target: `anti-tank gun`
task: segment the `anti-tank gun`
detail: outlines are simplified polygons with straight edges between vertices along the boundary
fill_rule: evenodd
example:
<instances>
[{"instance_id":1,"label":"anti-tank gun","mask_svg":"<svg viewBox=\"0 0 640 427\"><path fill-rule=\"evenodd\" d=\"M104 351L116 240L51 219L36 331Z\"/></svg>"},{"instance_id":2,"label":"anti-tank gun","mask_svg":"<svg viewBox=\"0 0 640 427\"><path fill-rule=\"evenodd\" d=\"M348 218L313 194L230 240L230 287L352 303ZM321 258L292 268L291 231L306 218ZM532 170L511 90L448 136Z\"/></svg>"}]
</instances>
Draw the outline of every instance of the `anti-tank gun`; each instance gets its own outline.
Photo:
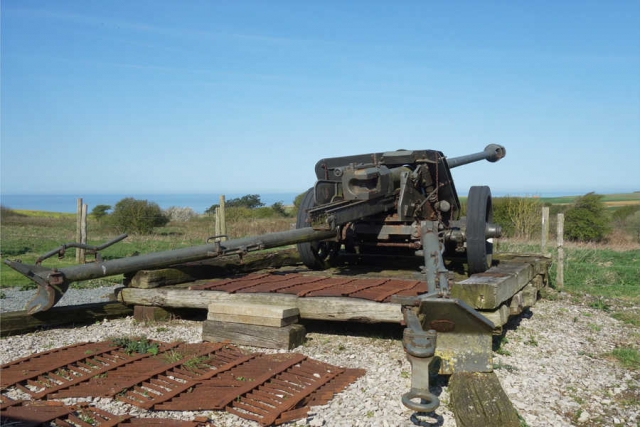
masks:
<instances>
[{"instance_id":1,"label":"anti-tank gun","mask_svg":"<svg viewBox=\"0 0 640 427\"><path fill-rule=\"evenodd\" d=\"M397 255L404 253L423 255L426 286L425 292L416 297L392 297L392 302L401 304L406 327L403 338L403 345L412 368L411 389L402 396L403 405L418 412L432 412L439 406L439 399L429 390L429 374L436 350L436 339L441 358L440 373L450 373L455 371L487 372L491 370L491 334L494 324L463 301L450 298L450 275L444 264L444 257L466 255L469 275L486 271L492 264L492 238L501 236L501 227L493 223L491 192L488 186L472 186L468 194L466 219L460 220L461 208L450 169L481 160L496 162L505 156L506 150L502 146L490 144L482 152L448 159L438 150L408 150L324 159L316 164L317 183L304 195L298 216L298 227L311 227L318 231L336 230L337 239L297 244L301 259L311 269L321 269L330 264L344 245L345 252Z\"/></svg>"},{"instance_id":2,"label":"anti-tank gun","mask_svg":"<svg viewBox=\"0 0 640 427\"><path fill-rule=\"evenodd\" d=\"M439 352L453 355L448 360L442 359L441 372L465 371L484 372L490 369L492 323L462 301L449 298L449 273L444 265L443 258L466 255L469 274L484 272L492 263L492 238L501 236L501 228L493 223L491 192L487 186L471 186L468 196L466 218L461 219L461 206L451 174L453 168L481 160L496 162L506 155L505 147L490 144L482 152L448 159L441 152L432 150L406 150L322 159L315 165L317 183L305 193L298 211L297 229L232 240L208 242L204 245L104 261L97 252L127 236L121 236L96 248L75 243L64 245L39 258L34 266L5 259L6 264L35 282L39 289L25 309L31 314L49 309L59 301L72 282L129 273L145 269L157 269L222 256L244 254L248 252L296 244L303 264L312 269L325 269L340 253L393 255L407 254L423 256L426 287L418 297L393 297L392 302L401 303L406 327L403 344L412 367L412 389L401 398L406 406L417 411L428 412L438 407L439 401L429 390L429 366L434 357L437 335ZM55 269L43 268L41 261L56 254L62 255L67 247L83 247L96 255L96 262Z\"/></svg>"},{"instance_id":3,"label":"anti-tank gun","mask_svg":"<svg viewBox=\"0 0 640 427\"><path fill-rule=\"evenodd\" d=\"M428 256L423 249L421 222L430 221L437 225L436 232L443 245L444 256L458 257L466 253L469 274L483 272L491 265L492 253L491 239L500 236L501 228L492 223L491 189L485 186L474 186L469 190L466 220L460 220L461 208L450 169L485 159L494 163L507 154L503 146L490 144L481 152L461 157L447 158L440 151L426 150L406 150L322 159L315 166L317 181L314 187L309 189L302 200L298 216L297 228L310 227L316 230L332 230L340 232L336 241L308 242L297 245L301 258L307 267L314 269L324 269L343 246L346 253L398 255L408 253Z\"/></svg>"}]
</instances>

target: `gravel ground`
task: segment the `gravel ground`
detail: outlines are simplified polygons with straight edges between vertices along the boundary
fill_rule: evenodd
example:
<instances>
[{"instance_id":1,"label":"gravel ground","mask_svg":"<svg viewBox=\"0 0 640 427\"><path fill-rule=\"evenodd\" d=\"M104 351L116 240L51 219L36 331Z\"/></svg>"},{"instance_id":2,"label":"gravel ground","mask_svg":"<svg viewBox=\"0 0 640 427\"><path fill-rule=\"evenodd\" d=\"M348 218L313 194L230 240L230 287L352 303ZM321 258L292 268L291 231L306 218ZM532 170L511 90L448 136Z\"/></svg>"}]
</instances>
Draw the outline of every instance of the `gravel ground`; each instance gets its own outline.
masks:
<instances>
[{"instance_id":1,"label":"gravel ground","mask_svg":"<svg viewBox=\"0 0 640 427\"><path fill-rule=\"evenodd\" d=\"M509 327L494 360L497 374L505 390L528 427L567 426L614 426L637 427L640 419L640 372L624 369L609 355L617 345L638 346L640 329L619 322L603 311L589 308L574 302L568 296L558 300L542 300ZM318 325L310 324L306 343L294 351L333 365L367 369L366 374L326 405L312 408L308 418L288 425L309 426L426 426L455 427L454 417L448 407L450 400L445 378L439 377L432 391L439 395L442 404L433 416L415 414L400 404L400 395L408 390L410 385L410 367L405 358L397 329L387 331L371 325L372 332L364 333L361 326L347 331L344 324L334 325L332 330L319 329ZM140 324L129 317L71 329L55 329L0 339L0 364L48 349L78 342L104 340L114 336L146 335L155 340L199 342L201 338L201 322L178 320L164 323ZM203 415L209 417L216 426L258 426L252 423L223 412L148 412L110 399L99 398L91 400L96 406L114 413L187 419ZM94 302L98 299L106 300L114 288L99 288L68 292L65 298L68 303ZM24 301L32 292L5 290L1 310L22 308ZM19 393L11 389L10 397L18 397ZM246 347L250 351L266 350Z\"/></svg>"}]
</instances>

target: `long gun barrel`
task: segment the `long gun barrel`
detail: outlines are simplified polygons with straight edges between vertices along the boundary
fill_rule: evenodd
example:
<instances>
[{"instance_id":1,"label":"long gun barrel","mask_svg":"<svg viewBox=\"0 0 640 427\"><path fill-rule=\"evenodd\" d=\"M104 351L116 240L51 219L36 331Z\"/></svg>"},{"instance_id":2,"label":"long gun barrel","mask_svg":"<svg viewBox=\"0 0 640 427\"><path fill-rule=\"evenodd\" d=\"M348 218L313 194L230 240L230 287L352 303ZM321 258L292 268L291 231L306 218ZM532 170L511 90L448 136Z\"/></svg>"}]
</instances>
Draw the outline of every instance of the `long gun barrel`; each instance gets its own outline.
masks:
<instances>
[{"instance_id":1,"label":"long gun barrel","mask_svg":"<svg viewBox=\"0 0 640 427\"><path fill-rule=\"evenodd\" d=\"M506 150L503 146L495 144L491 144L486 146L482 152L451 158L447 158L447 163L449 168L453 168L475 162L485 159L490 162L495 162L506 156Z\"/></svg>"},{"instance_id":2,"label":"long gun barrel","mask_svg":"<svg viewBox=\"0 0 640 427\"><path fill-rule=\"evenodd\" d=\"M30 314L47 310L57 303L64 294L72 282L129 273L144 269L154 269L221 256L237 254L306 242L323 240L336 237L336 233L331 231L318 231L311 228L301 228L293 230L266 234L260 236L237 239L197 246L111 260L73 266L57 269L48 269L39 265L32 265L24 264L18 261L5 260L6 264L35 282L39 286L36 296L29 302L25 308Z\"/></svg>"}]
</instances>

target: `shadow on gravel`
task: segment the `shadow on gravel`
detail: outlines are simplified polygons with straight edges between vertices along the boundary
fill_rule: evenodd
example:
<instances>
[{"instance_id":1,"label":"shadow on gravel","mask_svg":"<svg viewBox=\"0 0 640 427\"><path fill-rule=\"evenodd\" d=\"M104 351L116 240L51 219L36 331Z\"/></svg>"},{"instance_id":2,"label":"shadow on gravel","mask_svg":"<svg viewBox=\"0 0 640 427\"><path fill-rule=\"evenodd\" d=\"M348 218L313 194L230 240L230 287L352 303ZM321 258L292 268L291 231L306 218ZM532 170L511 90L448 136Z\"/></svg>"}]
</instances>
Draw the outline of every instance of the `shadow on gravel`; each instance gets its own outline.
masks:
<instances>
[{"instance_id":1,"label":"shadow on gravel","mask_svg":"<svg viewBox=\"0 0 640 427\"><path fill-rule=\"evenodd\" d=\"M515 331L520 325L522 319L528 319L532 317L533 313L529 308L525 308L520 315L510 317L506 324L502 327L502 334L493 336L492 347L492 351L497 351L500 347L507 332L510 331Z\"/></svg>"},{"instance_id":2,"label":"shadow on gravel","mask_svg":"<svg viewBox=\"0 0 640 427\"><path fill-rule=\"evenodd\" d=\"M391 323L381 323L371 324L351 322L336 322L304 319L301 323L306 328L307 332L311 332L335 335L344 335L364 337L402 340L403 332L405 327L399 324Z\"/></svg>"}]
</instances>

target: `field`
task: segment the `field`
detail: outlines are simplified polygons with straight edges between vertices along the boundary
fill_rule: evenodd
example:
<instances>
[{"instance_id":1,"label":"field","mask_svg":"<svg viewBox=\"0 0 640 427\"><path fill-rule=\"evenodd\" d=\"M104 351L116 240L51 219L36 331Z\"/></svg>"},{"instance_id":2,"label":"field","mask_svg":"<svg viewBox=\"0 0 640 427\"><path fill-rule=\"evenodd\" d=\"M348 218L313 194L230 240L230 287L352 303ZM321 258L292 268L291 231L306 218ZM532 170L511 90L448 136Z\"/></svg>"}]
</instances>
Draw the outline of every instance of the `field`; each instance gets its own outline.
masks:
<instances>
[{"instance_id":1,"label":"field","mask_svg":"<svg viewBox=\"0 0 640 427\"><path fill-rule=\"evenodd\" d=\"M603 201L607 207L617 207L627 205L640 205L640 192L635 192L633 193L609 194L603 196ZM542 203L556 205L568 205L574 202L578 196L565 196L561 197L544 197L540 198Z\"/></svg>"},{"instance_id":2,"label":"field","mask_svg":"<svg viewBox=\"0 0 640 427\"><path fill-rule=\"evenodd\" d=\"M640 314L637 309L640 304L640 245L617 246L609 244L595 245L565 243L565 281L563 291L602 307L629 310L635 322L640 323ZM1 220L2 232L1 259L19 259L25 263L34 263L39 256L65 243L75 241L76 218L74 214L26 211L14 211L3 209ZM167 226L156 229L154 234L146 236L130 236L125 240L101 251L103 260L204 244L207 238L215 233L213 216L203 215L185 222L171 222ZM234 238L290 229L295 221L293 217L273 217L269 218L243 219L228 224L229 236ZM88 227L89 245L99 245L119 235L116 231L90 217ZM0 287L35 288L31 281L4 265L0 263ZM497 252L540 252L539 243L501 239L497 242ZM51 257L43 262L44 266L57 268L75 264L75 249L70 249L64 258ZM640 202L640 192L621 195L608 195L604 197L607 203L631 204ZM75 287L99 286L120 283L121 275L74 284ZM569 203L571 198L542 199L542 202ZM550 241L548 250L555 260L555 243ZM556 266L553 262L551 271L552 285Z\"/></svg>"},{"instance_id":3,"label":"field","mask_svg":"<svg viewBox=\"0 0 640 427\"><path fill-rule=\"evenodd\" d=\"M33 264L38 257L66 243L75 241L76 218L75 214L26 211L4 211L1 220L2 233L0 247L1 259L19 259L25 263ZM166 226L155 229L154 235L132 236L100 252L104 260L134 255L205 244L207 238L214 235L214 217L203 215L185 222L171 222ZM290 218L266 218L228 224L228 233L231 238L263 234L269 232L287 230L295 220ZM88 244L98 246L114 238L120 233L91 218L88 221ZM2 263L0 267L0 287L36 288L32 282ZM70 248L61 260L54 256L42 262L44 266L58 268L75 264L75 249ZM77 283L72 286L79 287L109 285L121 282L123 276L113 276L106 278ZM86 258L90 261L94 258L90 255Z\"/></svg>"}]
</instances>

